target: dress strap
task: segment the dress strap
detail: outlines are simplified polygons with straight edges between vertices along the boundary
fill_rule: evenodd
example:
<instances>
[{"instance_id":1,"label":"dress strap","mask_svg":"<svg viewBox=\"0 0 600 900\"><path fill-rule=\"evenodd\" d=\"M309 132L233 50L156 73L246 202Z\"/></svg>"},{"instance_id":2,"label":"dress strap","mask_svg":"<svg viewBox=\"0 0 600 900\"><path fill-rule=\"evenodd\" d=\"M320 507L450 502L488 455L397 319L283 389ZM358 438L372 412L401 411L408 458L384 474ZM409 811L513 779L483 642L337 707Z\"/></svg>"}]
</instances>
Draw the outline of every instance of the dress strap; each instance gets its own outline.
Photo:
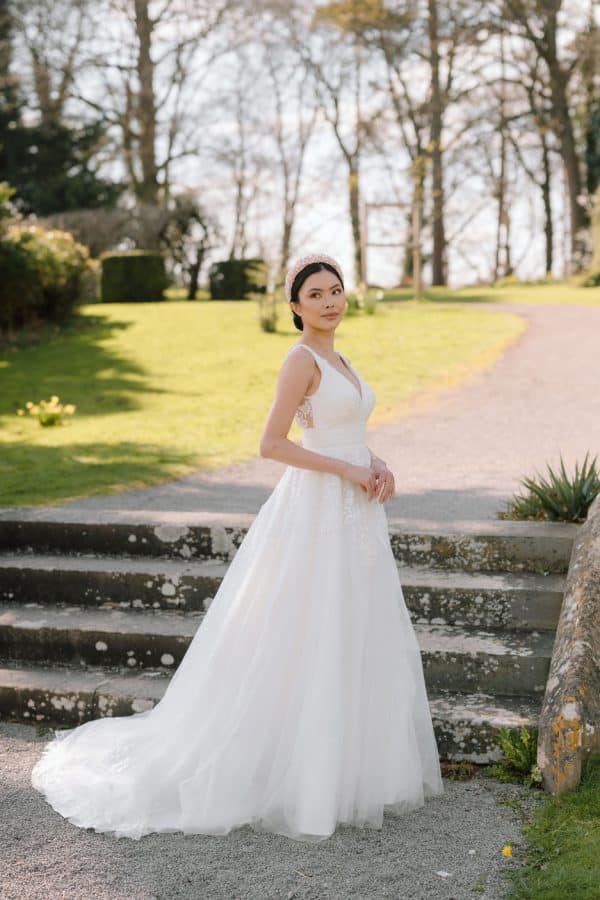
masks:
<instances>
[{"instance_id":1,"label":"dress strap","mask_svg":"<svg viewBox=\"0 0 600 900\"><path fill-rule=\"evenodd\" d=\"M293 346L288 352L286 356L293 352L297 348L302 348L307 351L312 355L314 360L318 363L321 358L318 353L311 348L307 344L298 343Z\"/></svg>"}]
</instances>

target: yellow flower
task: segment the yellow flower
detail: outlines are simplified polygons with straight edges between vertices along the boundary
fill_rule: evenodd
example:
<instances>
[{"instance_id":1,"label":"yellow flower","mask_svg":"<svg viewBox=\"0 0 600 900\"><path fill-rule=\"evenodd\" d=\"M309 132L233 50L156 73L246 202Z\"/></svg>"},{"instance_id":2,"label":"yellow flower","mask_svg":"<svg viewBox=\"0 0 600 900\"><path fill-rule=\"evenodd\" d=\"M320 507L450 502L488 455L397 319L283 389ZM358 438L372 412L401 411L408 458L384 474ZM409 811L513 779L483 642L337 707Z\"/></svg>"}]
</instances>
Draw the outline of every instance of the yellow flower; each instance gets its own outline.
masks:
<instances>
[{"instance_id":1,"label":"yellow flower","mask_svg":"<svg viewBox=\"0 0 600 900\"><path fill-rule=\"evenodd\" d=\"M503 856L508 858L512 858L512 849L511 845L505 845L502 851Z\"/></svg>"}]
</instances>

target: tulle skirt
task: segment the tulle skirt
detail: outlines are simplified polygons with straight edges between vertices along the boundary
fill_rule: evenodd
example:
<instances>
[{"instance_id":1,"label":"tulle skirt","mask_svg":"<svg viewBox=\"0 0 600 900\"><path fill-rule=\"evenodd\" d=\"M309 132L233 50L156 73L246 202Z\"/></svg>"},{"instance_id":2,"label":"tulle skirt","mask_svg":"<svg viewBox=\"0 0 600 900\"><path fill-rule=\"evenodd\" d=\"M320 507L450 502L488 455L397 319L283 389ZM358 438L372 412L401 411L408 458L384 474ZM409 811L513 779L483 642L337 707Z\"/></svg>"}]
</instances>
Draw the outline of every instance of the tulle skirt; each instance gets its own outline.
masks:
<instances>
[{"instance_id":1,"label":"tulle skirt","mask_svg":"<svg viewBox=\"0 0 600 900\"><path fill-rule=\"evenodd\" d=\"M443 790L418 644L407 612L389 538L385 508L375 499L369 502L361 489L336 475L289 467L253 521L162 700L153 709L127 717L98 719L56 734L32 772L32 783L58 812L76 825L137 839L148 833L175 831L224 835L242 825L307 841L320 841L331 835L338 824L382 828L384 810L404 814ZM326 453L360 464L370 464L365 444L321 449Z\"/></svg>"}]
</instances>

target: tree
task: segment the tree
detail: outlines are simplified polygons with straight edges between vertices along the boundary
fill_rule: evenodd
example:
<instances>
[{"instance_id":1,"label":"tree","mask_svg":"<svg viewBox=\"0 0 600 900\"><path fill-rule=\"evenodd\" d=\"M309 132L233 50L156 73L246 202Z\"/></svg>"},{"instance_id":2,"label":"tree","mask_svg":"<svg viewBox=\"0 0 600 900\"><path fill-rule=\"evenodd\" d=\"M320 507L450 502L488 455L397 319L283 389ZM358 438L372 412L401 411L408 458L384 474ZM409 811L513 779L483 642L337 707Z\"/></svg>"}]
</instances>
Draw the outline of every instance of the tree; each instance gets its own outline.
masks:
<instances>
[{"instance_id":1,"label":"tree","mask_svg":"<svg viewBox=\"0 0 600 900\"><path fill-rule=\"evenodd\" d=\"M578 269L583 264L586 252L589 221L584 198L580 156L574 124L570 92L572 79L576 68L577 58L564 49L564 43L561 39L559 17L564 0L503 0L497 14L499 27L504 30L515 31L526 40L545 66L552 105L551 116L551 126L557 138L567 182L571 230L571 249L573 265Z\"/></svg>"},{"instance_id":2,"label":"tree","mask_svg":"<svg viewBox=\"0 0 600 900\"><path fill-rule=\"evenodd\" d=\"M23 53L27 58L27 70L30 83L32 104L38 113L40 126L51 130L52 126L65 123L67 105L73 94L74 85L84 68L84 57L93 32L92 0L10 0L15 27Z\"/></svg>"},{"instance_id":3,"label":"tree","mask_svg":"<svg viewBox=\"0 0 600 900\"><path fill-rule=\"evenodd\" d=\"M280 40L277 44L266 35L264 46L264 59L272 90L273 104L273 114L272 131L282 184L282 218L279 257L279 269L282 273L287 269L307 147L314 130L317 119L318 108L308 100L309 77L306 70L301 70L299 77L295 72L295 60L287 61L287 47Z\"/></svg>"},{"instance_id":4,"label":"tree","mask_svg":"<svg viewBox=\"0 0 600 900\"><path fill-rule=\"evenodd\" d=\"M466 0L458 0L442 6L435 0L406 0L400 4L387 5L381 0L358 3L353 0L344 0L326 7L335 9L338 26L359 36L362 45L376 52L382 58L385 68L384 81L404 147L410 158L413 187L412 219L419 222L424 216L426 178L429 170L432 244L431 260L433 284L445 284L447 279L447 242L445 221L446 193L444 174L444 159L448 140L446 120L449 108L458 103L472 85L473 78L467 79L463 76L463 83L458 89L455 84L457 60L461 49L478 41L479 18ZM463 68L475 73L478 67L463 60ZM425 68L428 77L415 77L414 72L422 73Z\"/></svg>"},{"instance_id":5,"label":"tree","mask_svg":"<svg viewBox=\"0 0 600 900\"><path fill-rule=\"evenodd\" d=\"M220 233L216 221L202 209L194 196L188 193L174 195L171 201L171 206L167 220L160 234L160 242L165 248L176 269L184 276L187 282L187 299L194 300L198 289L199 277L207 253Z\"/></svg>"},{"instance_id":6,"label":"tree","mask_svg":"<svg viewBox=\"0 0 600 900\"><path fill-rule=\"evenodd\" d=\"M114 204L120 192L120 186L99 176L93 161L104 139L104 128L98 121L73 127L64 118L66 96L70 87L74 64L73 52L66 68L71 74L63 74L58 92L53 91L49 63L37 46L31 45L35 86L41 103L34 104L37 121L24 124L26 105L22 95L20 81L12 71L14 35L28 33L23 5L19 1L11 7L3 0L0 17L1 36L0 91L0 130L3 136L0 148L0 179L10 182L16 189L15 201L22 212L43 215L84 207L91 208ZM50 9L46 0L39 0L28 7L28 14Z\"/></svg>"},{"instance_id":7,"label":"tree","mask_svg":"<svg viewBox=\"0 0 600 900\"><path fill-rule=\"evenodd\" d=\"M95 53L93 70L96 77L94 87L78 94L80 100L89 108L101 115L115 141L115 154L123 163L129 188L136 202L152 207L168 203L171 189L171 171L176 162L199 152L200 119L201 110L197 101L193 104L195 116L190 116L190 97L197 97L202 78L218 54L229 48L215 42L210 51L206 48L207 39L214 36L231 4L229 0L213 3L206 0L179 3L167 0L159 4L144 0L104 0L104 14L109 15L113 30L107 32L102 52Z\"/></svg>"}]
</instances>

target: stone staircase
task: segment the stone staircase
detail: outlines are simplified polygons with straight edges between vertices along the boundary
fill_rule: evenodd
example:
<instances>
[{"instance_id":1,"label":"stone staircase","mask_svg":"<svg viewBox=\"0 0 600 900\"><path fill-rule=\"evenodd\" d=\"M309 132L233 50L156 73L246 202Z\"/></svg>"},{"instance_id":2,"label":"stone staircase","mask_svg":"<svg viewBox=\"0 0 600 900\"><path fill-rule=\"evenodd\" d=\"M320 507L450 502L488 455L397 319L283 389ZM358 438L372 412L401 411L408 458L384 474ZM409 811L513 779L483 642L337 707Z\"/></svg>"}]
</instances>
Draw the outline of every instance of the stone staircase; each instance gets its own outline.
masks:
<instances>
[{"instance_id":1,"label":"stone staircase","mask_svg":"<svg viewBox=\"0 0 600 900\"><path fill-rule=\"evenodd\" d=\"M151 511L53 514L51 510L0 510L0 717L66 726L99 716L129 714L147 709L160 699L170 676L179 663L252 519L251 515L155 513ZM579 525L490 521L455 530L447 526L425 530L406 529L390 519L390 537L408 607L418 635L439 749L443 757L486 762L498 758L497 733L499 727L536 726L545 686L573 540Z\"/></svg>"}]
</instances>

